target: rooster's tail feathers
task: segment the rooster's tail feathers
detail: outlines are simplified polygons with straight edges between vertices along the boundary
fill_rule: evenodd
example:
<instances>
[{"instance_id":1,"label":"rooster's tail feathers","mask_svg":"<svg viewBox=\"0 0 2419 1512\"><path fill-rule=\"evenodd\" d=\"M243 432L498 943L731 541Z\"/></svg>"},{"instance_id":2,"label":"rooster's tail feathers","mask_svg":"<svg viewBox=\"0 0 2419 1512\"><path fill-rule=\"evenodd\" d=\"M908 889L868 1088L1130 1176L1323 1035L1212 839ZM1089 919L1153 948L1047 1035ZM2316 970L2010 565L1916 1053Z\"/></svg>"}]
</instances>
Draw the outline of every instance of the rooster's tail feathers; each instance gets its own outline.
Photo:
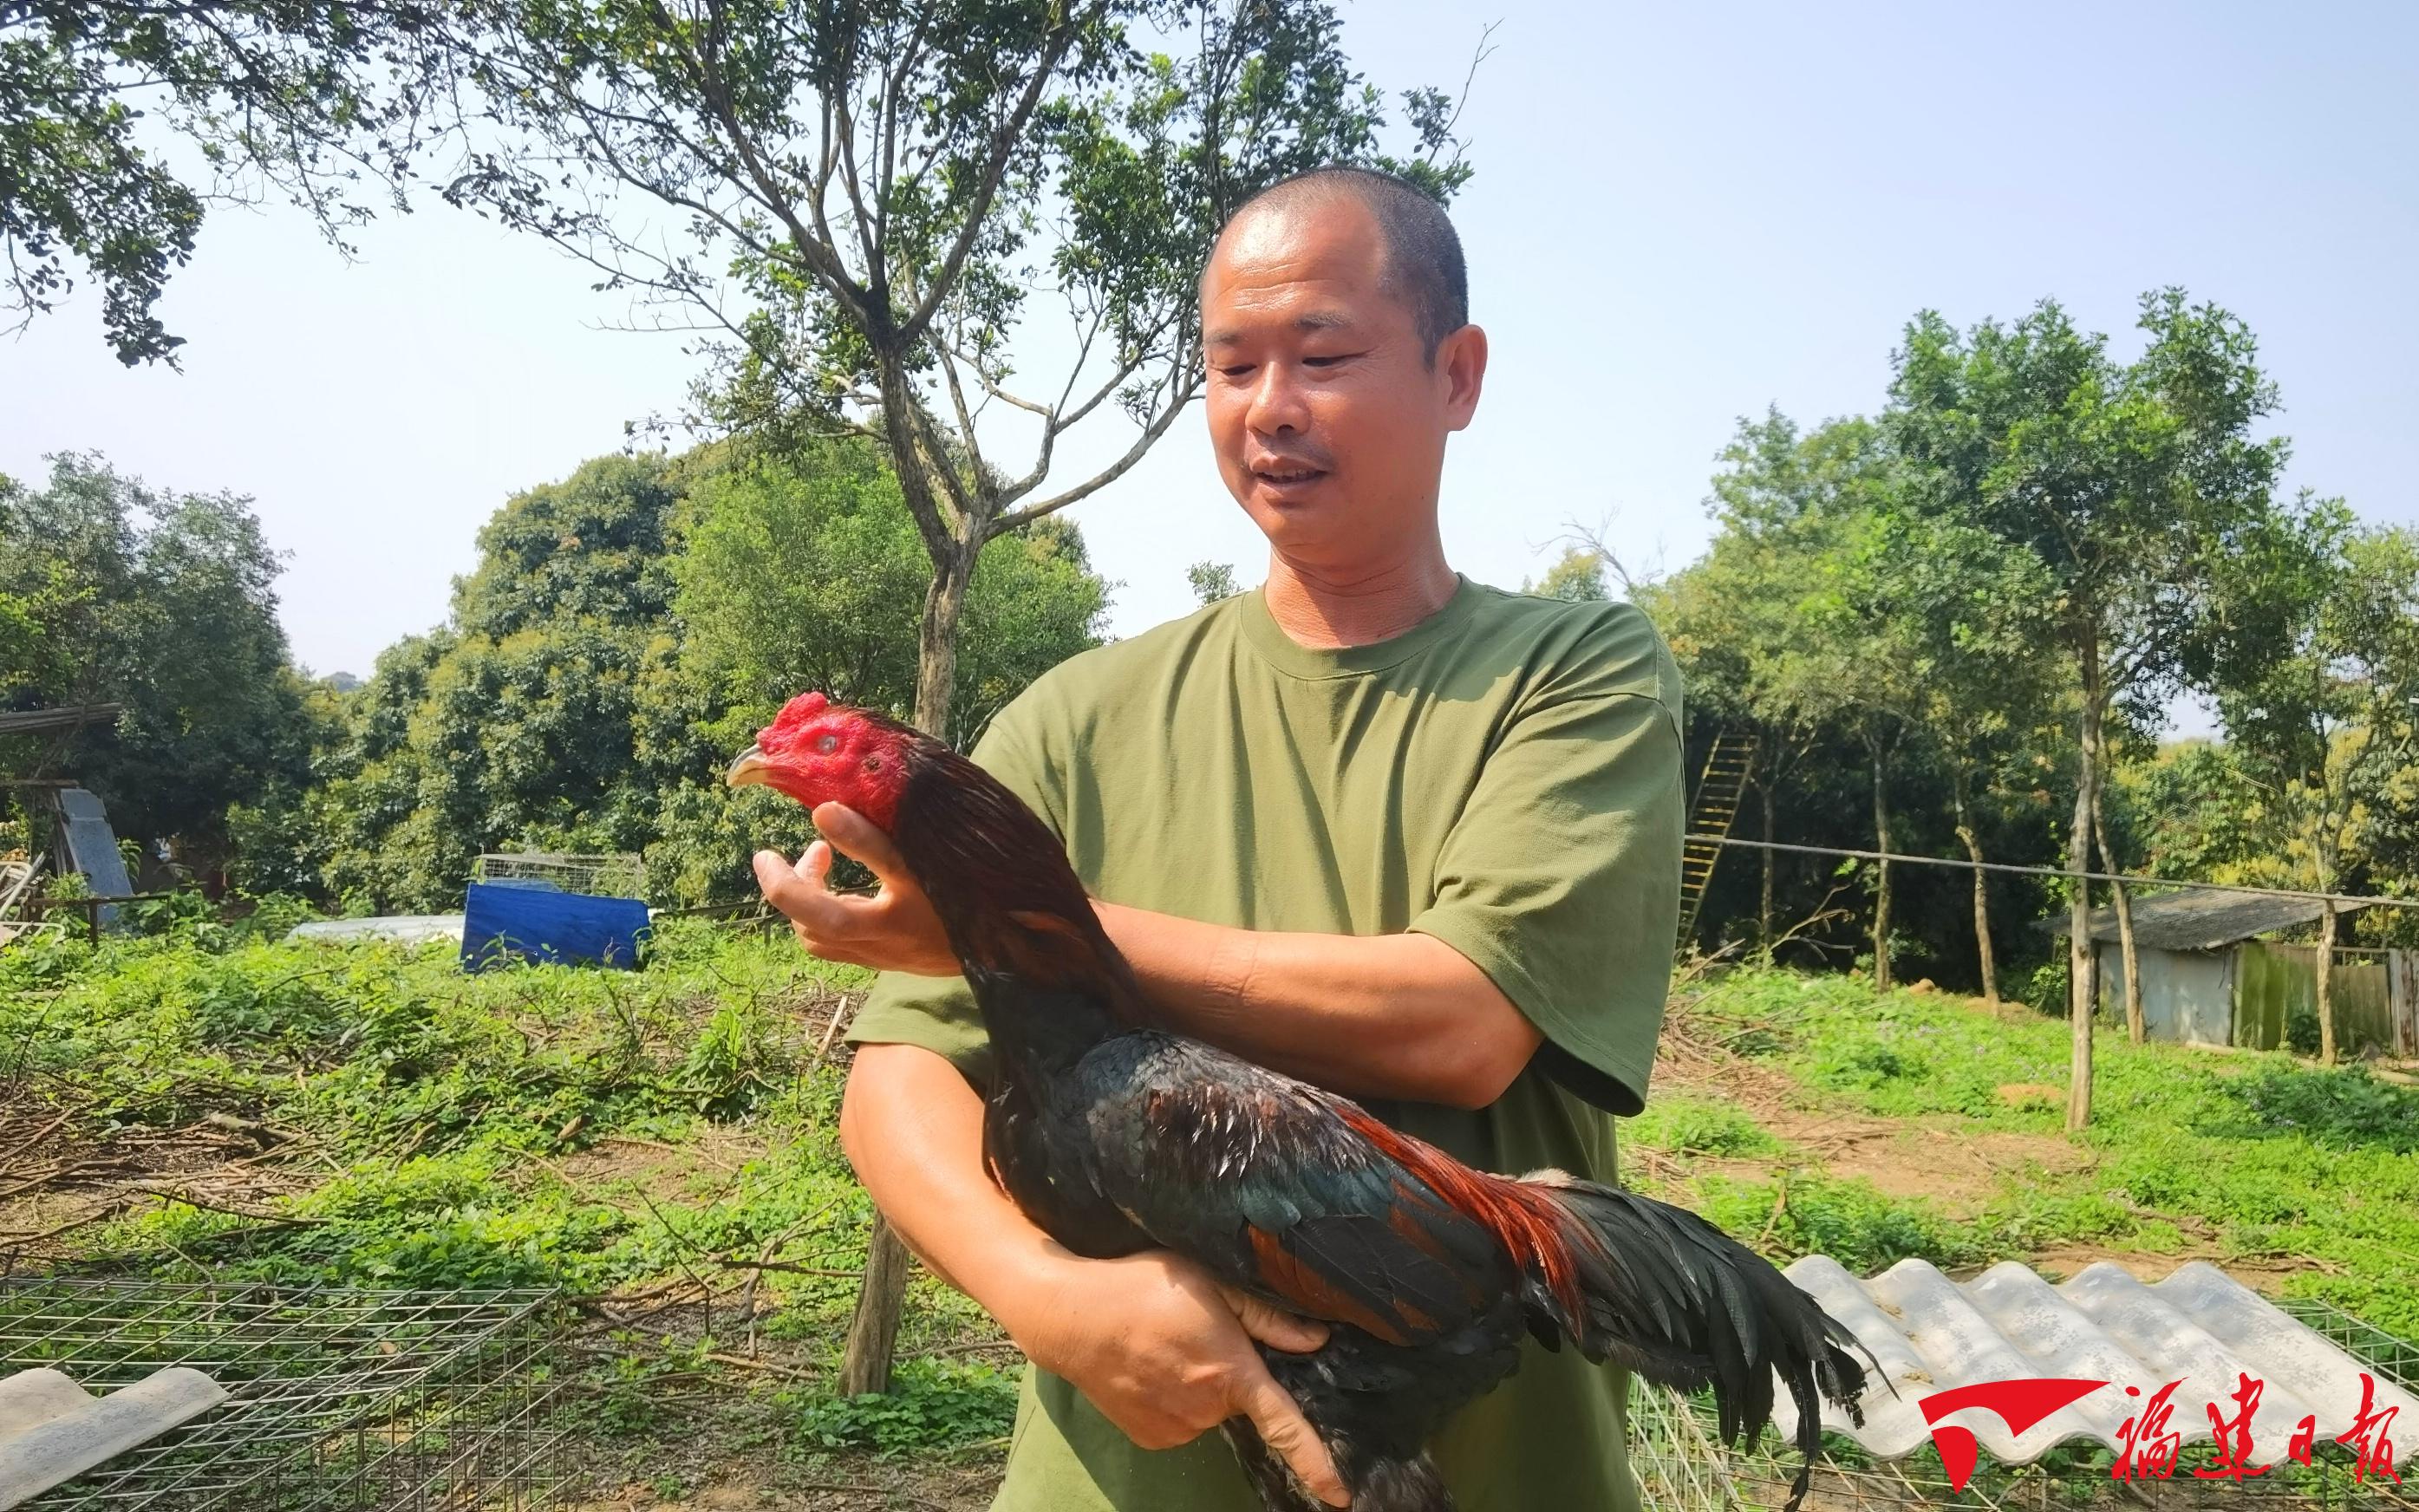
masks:
<instances>
[{"instance_id":1,"label":"rooster's tail feathers","mask_svg":"<svg viewBox=\"0 0 2419 1512\"><path fill-rule=\"evenodd\" d=\"M1793 1486L1792 1509L1807 1489L1812 1458L1821 1452L1821 1400L1837 1402L1857 1422L1868 1374L1851 1350L1863 1349L1852 1334L1772 1265L1697 1215L1641 1196L1542 1171L1523 1184L1550 1192L1567 1217L1569 1264L1578 1276L1583 1317L1553 1317L1589 1358L1622 1364L1653 1383L1685 1391L1712 1386L1721 1438L1744 1448L1770 1419L1776 1376L1786 1386L1797 1412L1796 1446L1808 1462ZM1533 1284L1533 1301L1551 1316L1568 1313L1552 1289Z\"/></svg>"}]
</instances>

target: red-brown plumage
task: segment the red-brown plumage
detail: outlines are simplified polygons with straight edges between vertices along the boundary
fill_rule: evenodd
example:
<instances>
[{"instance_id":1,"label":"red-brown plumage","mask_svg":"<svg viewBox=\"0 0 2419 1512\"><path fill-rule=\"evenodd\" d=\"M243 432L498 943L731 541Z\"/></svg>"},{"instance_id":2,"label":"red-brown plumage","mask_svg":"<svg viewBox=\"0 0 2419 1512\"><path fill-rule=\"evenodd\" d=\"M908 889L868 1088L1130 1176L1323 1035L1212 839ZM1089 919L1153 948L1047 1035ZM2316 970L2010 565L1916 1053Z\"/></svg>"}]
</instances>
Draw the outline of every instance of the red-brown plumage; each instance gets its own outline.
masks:
<instances>
[{"instance_id":1,"label":"red-brown plumage","mask_svg":"<svg viewBox=\"0 0 2419 1512\"><path fill-rule=\"evenodd\" d=\"M1257 1278L1272 1292L1303 1316L1350 1324L1389 1344L1402 1347L1411 1341L1406 1327L1425 1333L1433 1330L1434 1323L1413 1308L1396 1308L1405 1314L1400 1324L1382 1317L1372 1307L1354 1298L1288 1251L1278 1235L1256 1227L1244 1230L1257 1267Z\"/></svg>"},{"instance_id":2,"label":"red-brown plumage","mask_svg":"<svg viewBox=\"0 0 2419 1512\"><path fill-rule=\"evenodd\" d=\"M1548 1188L1476 1171L1420 1140L1389 1127L1355 1104L1345 1104L1342 1116L1348 1126L1415 1176L1441 1198L1494 1234L1518 1263L1533 1270L1570 1319L1582 1317L1585 1303L1579 1287L1579 1267L1570 1246L1575 1242L1595 1243L1594 1237L1570 1223L1568 1214Z\"/></svg>"}]
</instances>

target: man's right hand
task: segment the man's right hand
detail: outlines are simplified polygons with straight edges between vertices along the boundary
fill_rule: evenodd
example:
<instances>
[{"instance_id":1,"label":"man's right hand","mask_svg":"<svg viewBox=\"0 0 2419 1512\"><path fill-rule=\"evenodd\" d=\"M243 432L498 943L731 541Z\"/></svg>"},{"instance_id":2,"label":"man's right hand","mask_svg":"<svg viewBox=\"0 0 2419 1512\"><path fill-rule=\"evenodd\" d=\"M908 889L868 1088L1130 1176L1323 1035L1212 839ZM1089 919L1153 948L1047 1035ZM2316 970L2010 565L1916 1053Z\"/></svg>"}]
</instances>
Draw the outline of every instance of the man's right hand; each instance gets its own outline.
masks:
<instances>
[{"instance_id":1,"label":"man's right hand","mask_svg":"<svg viewBox=\"0 0 2419 1512\"><path fill-rule=\"evenodd\" d=\"M1294 1353L1322 1346L1327 1329L1217 1285L1202 1269L1166 1251L1152 1251L1108 1261L1067 1257L1018 1291L1018 1298L998 1319L1034 1364L1071 1382L1110 1420L1144 1449L1166 1449L1189 1443L1231 1417L1245 1416L1314 1496L1341 1508L1350 1502L1322 1443L1252 1346L1254 1341Z\"/></svg>"}]
</instances>

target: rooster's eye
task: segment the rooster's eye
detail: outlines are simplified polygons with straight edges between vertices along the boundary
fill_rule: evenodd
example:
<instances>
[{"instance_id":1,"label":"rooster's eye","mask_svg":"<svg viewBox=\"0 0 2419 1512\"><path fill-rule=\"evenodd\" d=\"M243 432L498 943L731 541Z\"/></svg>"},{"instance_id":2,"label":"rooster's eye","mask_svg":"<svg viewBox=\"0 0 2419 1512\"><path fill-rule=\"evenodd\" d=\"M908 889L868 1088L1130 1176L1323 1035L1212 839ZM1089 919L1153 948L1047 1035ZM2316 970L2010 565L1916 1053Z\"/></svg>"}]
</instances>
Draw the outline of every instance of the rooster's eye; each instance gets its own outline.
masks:
<instances>
[{"instance_id":1,"label":"rooster's eye","mask_svg":"<svg viewBox=\"0 0 2419 1512\"><path fill-rule=\"evenodd\" d=\"M828 754L835 750L839 743L838 736L834 733L826 733L816 741L815 748L818 753Z\"/></svg>"}]
</instances>

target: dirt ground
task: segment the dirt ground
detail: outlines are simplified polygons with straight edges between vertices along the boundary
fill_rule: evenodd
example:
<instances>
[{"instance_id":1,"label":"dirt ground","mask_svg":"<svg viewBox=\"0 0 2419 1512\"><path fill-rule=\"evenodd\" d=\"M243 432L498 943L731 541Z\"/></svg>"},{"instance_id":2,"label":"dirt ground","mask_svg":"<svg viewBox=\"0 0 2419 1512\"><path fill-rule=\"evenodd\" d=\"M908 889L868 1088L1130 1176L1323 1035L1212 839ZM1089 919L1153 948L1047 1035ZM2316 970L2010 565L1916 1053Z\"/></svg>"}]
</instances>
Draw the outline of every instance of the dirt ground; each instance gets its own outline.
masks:
<instances>
[{"instance_id":1,"label":"dirt ground","mask_svg":"<svg viewBox=\"0 0 2419 1512\"><path fill-rule=\"evenodd\" d=\"M268 1208L273 1198L311 1185L309 1142L294 1131L225 1116L173 1129L108 1129L97 1121L39 1100L21 1085L0 1085L0 1271L39 1268L71 1254L74 1232L131 1208L172 1198L214 1211L274 1220Z\"/></svg>"},{"instance_id":2,"label":"dirt ground","mask_svg":"<svg viewBox=\"0 0 2419 1512\"><path fill-rule=\"evenodd\" d=\"M1970 1213L2029 1172L2064 1176L2094 1169L2096 1154L2057 1135L1964 1129L1953 1119L1889 1119L1823 1109L1818 1094L1768 1067L1734 1055L1702 1033L1682 1009L1668 1018L1656 1070L1656 1087L1734 1103L1793 1149L1791 1160L1690 1157L1687 1170L1764 1180L1784 1165L1809 1165L1828 1178L1867 1180L1887 1196L1929 1198L1951 1214ZM2159 1278L2192 1259L2218 1260L2223 1254L2208 1226L2194 1218L2165 1215L2182 1231L2180 1247L2156 1256L2085 1243L2051 1245L2027 1256L2025 1262L2051 1283L2065 1280L2090 1264L2112 1260L2147 1280ZM2277 1295L2286 1277L2308 1269L2306 1257L2224 1256L2227 1273L2263 1292ZM1996 1088L1999 1099L2014 1106L2062 1106L2064 1088L2013 1082ZM1635 1162L1666 1180L1680 1173L1660 1152L1623 1150L1625 1167ZM1964 998L1961 1005L1979 1015L1995 1011L1980 998ZM2002 1002L1995 1013L2010 1018L2026 1011Z\"/></svg>"},{"instance_id":3,"label":"dirt ground","mask_svg":"<svg viewBox=\"0 0 2419 1512\"><path fill-rule=\"evenodd\" d=\"M560 1504L564 1512L633 1512L672 1506L717 1512L888 1512L894 1509L934 1509L938 1512L981 1512L997 1488L1000 1469L994 1458L954 1468L858 1456L816 1469L772 1469L746 1464L694 1468L699 1479L682 1478L676 1490L668 1481L632 1482L614 1489L578 1495Z\"/></svg>"}]
</instances>

